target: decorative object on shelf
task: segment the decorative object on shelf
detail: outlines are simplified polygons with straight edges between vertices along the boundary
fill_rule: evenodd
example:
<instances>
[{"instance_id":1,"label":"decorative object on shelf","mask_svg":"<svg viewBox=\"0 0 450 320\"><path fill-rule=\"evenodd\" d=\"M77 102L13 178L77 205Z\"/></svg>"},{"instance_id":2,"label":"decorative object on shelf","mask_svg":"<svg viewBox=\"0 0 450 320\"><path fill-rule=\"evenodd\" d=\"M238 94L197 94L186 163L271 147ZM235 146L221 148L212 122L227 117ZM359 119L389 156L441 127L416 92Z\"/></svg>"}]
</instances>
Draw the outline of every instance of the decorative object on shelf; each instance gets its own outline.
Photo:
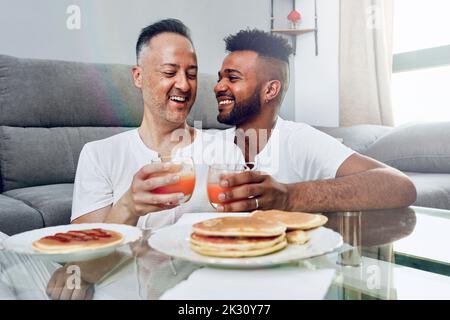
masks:
<instances>
[{"instance_id":1,"label":"decorative object on shelf","mask_svg":"<svg viewBox=\"0 0 450 320\"><path fill-rule=\"evenodd\" d=\"M300 21L302 17L300 13L300 12L296 11L298 10L293 9L295 10L291 11L287 17L287 18L291 23L290 27L292 28L290 29L297 29L297 25L299 21ZM295 1L294 2L295 4Z\"/></svg>"},{"instance_id":2,"label":"decorative object on shelf","mask_svg":"<svg viewBox=\"0 0 450 320\"><path fill-rule=\"evenodd\" d=\"M297 29L298 22L302 19L302 15L298 11L294 9L294 10L290 11L292 12L288 14L288 19L291 23L291 29Z\"/></svg>"},{"instance_id":3,"label":"decorative object on shelf","mask_svg":"<svg viewBox=\"0 0 450 320\"><path fill-rule=\"evenodd\" d=\"M271 32L283 34L291 36L292 41L293 53L295 56L296 52L296 44L297 36L305 33L314 32L315 48L315 55L318 56L318 25L317 4L317 0L314 0L314 18L315 24L314 28L298 28L298 24L302 18L302 14L296 10L295 5L295 0L292 0L292 10L287 17L290 22L290 27L283 29L274 29L274 22L275 21L274 14L274 0L271 0Z\"/></svg>"}]
</instances>

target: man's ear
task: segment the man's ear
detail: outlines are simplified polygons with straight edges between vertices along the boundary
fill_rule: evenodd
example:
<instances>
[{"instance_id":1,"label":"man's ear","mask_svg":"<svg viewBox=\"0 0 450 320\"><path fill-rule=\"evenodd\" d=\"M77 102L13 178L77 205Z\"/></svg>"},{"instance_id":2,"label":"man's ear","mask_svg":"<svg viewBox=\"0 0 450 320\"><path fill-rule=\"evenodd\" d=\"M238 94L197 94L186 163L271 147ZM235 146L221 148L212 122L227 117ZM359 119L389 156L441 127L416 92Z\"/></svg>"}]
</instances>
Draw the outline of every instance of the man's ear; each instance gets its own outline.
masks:
<instances>
[{"instance_id":1,"label":"man's ear","mask_svg":"<svg viewBox=\"0 0 450 320\"><path fill-rule=\"evenodd\" d=\"M131 70L132 74L133 81L135 85L137 88L141 88L142 86L142 69L140 66L134 65Z\"/></svg>"},{"instance_id":2,"label":"man's ear","mask_svg":"<svg viewBox=\"0 0 450 320\"><path fill-rule=\"evenodd\" d=\"M280 81L278 80L271 80L266 83L264 93L264 101L267 103L275 99L281 94L281 90L282 86Z\"/></svg>"}]
</instances>

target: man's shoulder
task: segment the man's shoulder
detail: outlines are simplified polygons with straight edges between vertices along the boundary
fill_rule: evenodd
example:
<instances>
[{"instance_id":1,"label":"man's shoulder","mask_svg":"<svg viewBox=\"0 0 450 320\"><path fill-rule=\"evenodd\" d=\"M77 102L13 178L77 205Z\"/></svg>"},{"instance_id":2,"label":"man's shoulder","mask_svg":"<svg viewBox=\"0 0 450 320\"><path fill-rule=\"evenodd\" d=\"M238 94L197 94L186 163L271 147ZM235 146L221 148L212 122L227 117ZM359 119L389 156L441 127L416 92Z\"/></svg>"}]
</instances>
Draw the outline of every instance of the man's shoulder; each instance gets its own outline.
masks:
<instances>
[{"instance_id":1,"label":"man's shoulder","mask_svg":"<svg viewBox=\"0 0 450 320\"><path fill-rule=\"evenodd\" d=\"M336 139L317 129L308 124L304 123L285 120L282 120L281 125L278 126L280 132L280 136L283 141L287 141L286 146L292 147L294 144L298 149L301 145L304 148L315 148L319 145L323 146L331 144L338 143Z\"/></svg>"},{"instance_id":2,"label":"man's shoulder","mask_svg":"<svg viewBox=\"0 0 450 320\"><path fill-rule=\"evenodd\" d=\"M300 122L296 122L288 120L285 120L281 118L278 118L279 124L276 126L282 134L287 135L289 136L298 134L303 132L304 133L312 133L321 132L306 123Z\"/></svg>"}]
</instances>

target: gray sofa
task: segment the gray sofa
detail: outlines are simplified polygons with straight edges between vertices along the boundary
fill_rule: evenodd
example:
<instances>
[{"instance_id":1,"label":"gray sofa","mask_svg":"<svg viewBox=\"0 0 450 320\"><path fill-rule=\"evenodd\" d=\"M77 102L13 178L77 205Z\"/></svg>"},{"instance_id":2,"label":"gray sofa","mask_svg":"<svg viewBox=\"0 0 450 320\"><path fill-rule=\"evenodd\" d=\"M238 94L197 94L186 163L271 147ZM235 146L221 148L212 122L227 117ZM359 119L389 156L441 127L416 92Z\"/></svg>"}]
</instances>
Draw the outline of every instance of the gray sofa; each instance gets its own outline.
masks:
<instances>
[{"instance_id":1,"label":"gray sofa","mask_svg":"<svg viewBox=\"0 0 450 320\"><path fill-rule=\"evenodd\" d=\"M93 64L59 61L24 59L0 55L0 231L10 235L32 229L69 223L74 179L78 157L83 145L90 141L100 139L139 126L142 115L142 101L139 91L132 85L129 66L119 65ZM413 144L420 138L422 130L429 133L430 124L425 127L398 129L368 125L345 128L318 128L333 136L343 138L344 143L358 151L375 157L409 173L416 184L419 194L417 205L450 209L450 170L444 162L450 163L449 146L439 142L439 137L445 134L450 137L450 123L438 125L436 141L426 141L428 158L420 154L415 163L398 162L399 148L403 156L411 150L408 143L398 138L399 135ZM225 127L216 121L216 104L212 89L217 76L200 74L197 99L189 118L191 125L194 120L201 121L204 128L220 129ZM409 137L409 130L418 136ZM401 136L405 129L408 136ZM421 151L415 147L413 152ZM433 158L430 154L441 156Z\"/></svg>"}]
</instances>

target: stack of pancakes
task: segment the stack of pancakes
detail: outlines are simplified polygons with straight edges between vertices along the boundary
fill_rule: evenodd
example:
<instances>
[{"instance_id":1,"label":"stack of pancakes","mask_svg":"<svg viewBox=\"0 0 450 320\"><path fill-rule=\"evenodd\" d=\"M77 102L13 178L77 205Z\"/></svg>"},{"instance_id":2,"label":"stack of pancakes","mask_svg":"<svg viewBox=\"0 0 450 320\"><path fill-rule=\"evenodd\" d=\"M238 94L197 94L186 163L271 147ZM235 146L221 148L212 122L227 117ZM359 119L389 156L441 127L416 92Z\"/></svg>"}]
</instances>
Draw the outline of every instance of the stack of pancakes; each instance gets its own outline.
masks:
<instances>
[{"instance_id":1,"label":"stack of pancakes","mask_svg":"<svg viewBox=\"0 0 450 320\"><path fill-rule=\"evenodd\" d=\"M291 212L276 210L271 210L263 211L260 210L252 212L251 217L258 218L268 221L272 221L282 223L287 228L286 237L289 244L303 244L310 240L306 230L310 230L324 225L329 220L326 216L319 214L314 214L299 212Z\"/></svg>"},{"instance_id":2,"label":"stack of pancakes","mask_svg":"<svg viewBox=\"0 0 450 320\"><path fill-rule=\"evenodd\" d=\"M221 217L207 220L194 224L193 229L190 239L191 248L196 252L200 254L209 256L235 258L260 256L278 251L287 246L286 235L286 226L282 223L276 221L263 219L255 217Z\"/></svg>"}]
</instances>

